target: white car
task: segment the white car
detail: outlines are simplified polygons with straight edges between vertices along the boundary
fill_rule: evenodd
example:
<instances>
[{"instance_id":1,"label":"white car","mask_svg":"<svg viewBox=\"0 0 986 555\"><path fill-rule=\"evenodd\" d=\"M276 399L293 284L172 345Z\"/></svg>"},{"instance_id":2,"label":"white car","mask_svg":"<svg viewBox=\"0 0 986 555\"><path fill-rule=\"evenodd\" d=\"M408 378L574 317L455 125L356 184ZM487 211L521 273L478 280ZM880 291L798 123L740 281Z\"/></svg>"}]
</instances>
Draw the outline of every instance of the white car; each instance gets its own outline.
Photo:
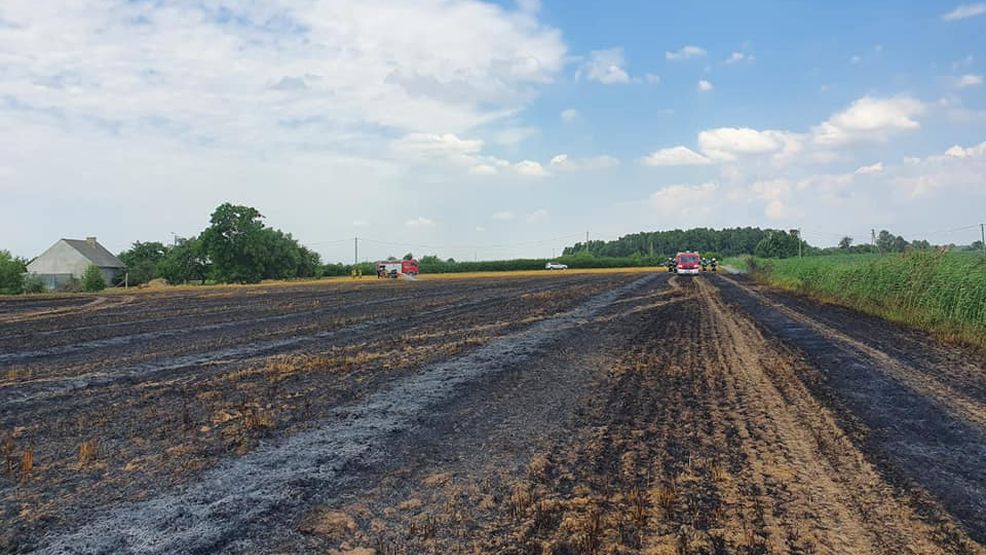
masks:
<instances>
[{"instance_id":1,"label":"white car","mask_svg":"<svg viewBox=\"0 0 986 555\"><path fill-rule=\"evenodd\" d=\"M563 270L568 269L568 266L565 264L554 262L548 262L545 267L546 270Z\"/></svg>"}]
</instances>

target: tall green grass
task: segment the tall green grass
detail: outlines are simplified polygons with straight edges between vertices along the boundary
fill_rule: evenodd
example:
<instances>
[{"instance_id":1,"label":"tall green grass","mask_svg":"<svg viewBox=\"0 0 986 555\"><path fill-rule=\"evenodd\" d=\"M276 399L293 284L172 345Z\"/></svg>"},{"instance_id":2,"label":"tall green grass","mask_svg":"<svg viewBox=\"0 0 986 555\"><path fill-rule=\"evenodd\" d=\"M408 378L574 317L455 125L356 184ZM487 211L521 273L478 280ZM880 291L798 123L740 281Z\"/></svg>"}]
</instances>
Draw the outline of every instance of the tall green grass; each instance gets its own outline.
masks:
<instances>
[{"instance_id":1,"label":"tall green grass","mask_svg":"<svg viewBox=\"0 0 986 555\"><path fill-rule=\"evenodd\" d=\"M767 260L754 258L748 259L747 265L756 279L781 288L802 292L811 296L927 330L949 339L955 339L986 347L986 261L981 254L916 251L902 254L872 254L821 256L798 259Z\"/></svg>"}]
</instances>

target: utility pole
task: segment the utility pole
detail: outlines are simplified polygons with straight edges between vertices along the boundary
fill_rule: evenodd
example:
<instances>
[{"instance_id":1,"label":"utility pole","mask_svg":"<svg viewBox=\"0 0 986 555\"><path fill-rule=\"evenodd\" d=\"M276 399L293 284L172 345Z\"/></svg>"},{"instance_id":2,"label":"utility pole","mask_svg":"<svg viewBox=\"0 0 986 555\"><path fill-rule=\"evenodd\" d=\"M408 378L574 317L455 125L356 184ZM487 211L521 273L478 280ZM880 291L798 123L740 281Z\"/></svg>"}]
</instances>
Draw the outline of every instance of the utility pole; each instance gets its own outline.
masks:
<instances>
[{"instance_id":1,"label":"utility pole","mask_svg":"<svg viewBox=\"0 0 986 555\"><path fill-rule=\"evenodd\" d=\"M876 241L876 237L875 228L874 228L872 229L871 230L871 243L874 247L875 246L877 245Z\"/></svg>"},{"instance_id":2,"label":"utility pole","mask_svg":"<svg viewBox=\"0 0 986 555\"><path fill-rule=\"evenodd\" d=\"M980 225L981 229L981 240L983 248L983 253L985 258L986 256L986 224L981 223Z\"/></svg>"},{"instance_id":3,"label":"utility pole","mask_svg":"<svg viewBox=\"0 0 986 555\"><path fill-rule=\"evenodd\" d=\"M801 230L799 227L798 230L797 236L798 242L798 247L799 259L802 258L802 247Z\"/></svg>"},{"instance_id":4,"label":"utility pole","mask_svg":"<svg viewBox=\"0 0 986 555\"><path fill-rule=\"evenodd\" d=\"M359 261L358 260L358 236L357 236L355 237L354 238L354 266L358 265Z\"/></svg>"},{"instance_id":5,"label":"utility pole","mask_svg":"<svg viewBox=\"0 0 986 555\"><path fill-rule=\"evenodd\" d=\"M175 232L171 232L171 233L173 236L173 246L177 247L177 235Z\"/></svg>"},{"instance_id":6,"label":"utility pole","mask_svg":"<svg viewBox=\"0 0 986 555\"><path fill-rule=\"evenodd\" d=\"M586 234L586 251L588 254L589 250L589 240L590 242L589 236L589 232L587 229Z\"/></svg>"}]
</instances>

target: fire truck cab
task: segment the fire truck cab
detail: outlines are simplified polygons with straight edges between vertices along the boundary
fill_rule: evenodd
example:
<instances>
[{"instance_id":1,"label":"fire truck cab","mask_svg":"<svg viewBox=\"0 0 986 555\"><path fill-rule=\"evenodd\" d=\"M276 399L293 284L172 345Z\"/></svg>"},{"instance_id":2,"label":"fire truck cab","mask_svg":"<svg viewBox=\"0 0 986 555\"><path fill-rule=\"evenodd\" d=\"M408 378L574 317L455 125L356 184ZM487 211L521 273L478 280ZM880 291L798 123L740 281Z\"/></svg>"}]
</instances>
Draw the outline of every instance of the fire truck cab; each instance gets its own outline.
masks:
<instances>
[{"instance_id":1,"label":"fire truck cab","mask_svg":"<svg viewBox=\"0 0 986 555\"><path fill-rule=\"evenodd\" d=\"M701 267L701 258L699 254L695 252L680 252L675 256L676 268L676 273L683 274L699 274Z\"/></svg>"}]
</instances>

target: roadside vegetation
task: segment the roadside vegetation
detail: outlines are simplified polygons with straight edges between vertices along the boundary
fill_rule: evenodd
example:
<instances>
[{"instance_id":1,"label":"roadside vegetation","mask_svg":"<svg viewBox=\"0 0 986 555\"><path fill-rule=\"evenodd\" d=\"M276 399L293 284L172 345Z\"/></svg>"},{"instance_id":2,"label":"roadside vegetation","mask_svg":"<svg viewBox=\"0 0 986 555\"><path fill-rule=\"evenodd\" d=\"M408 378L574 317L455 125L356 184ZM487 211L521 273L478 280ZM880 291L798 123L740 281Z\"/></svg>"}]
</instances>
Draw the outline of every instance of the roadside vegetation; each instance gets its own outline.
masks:
<instances>
[{"instance_id":1,"label":"roadside vegetation","mask_svg":"<svg viewBox=\"0 0 986 555\"><path fill-rule=\"evenodd\" d=\"M972 250L957 252L912 249L902 253L876 254L847 254L773 260L755 257L746 258L746 265L753 277L766 284L807 295L929 331L944 338L986 347L986 260L983 255Z\"/></svg>"},{"instance_id":2,"label":"roadside vegetation","mask_svg":"<svg viewBox=\"0 0 986 555\"><path fill-rule=\"evenodd\" d=\"M10 252L5 250L0 250L0 295L9 295L22 293L24 288L24 274L27 262L21 258L12 256Z\"/></svg>"},{"instance_id":3,"label":"roadside vegetation","mask_svg":"<svg viewBox=\"0 0 986 555\"><path fill-rule=\"evenodd\" d=\"M563 256L570 256L587 253L600 257L628 257L633 256L666 258L682 251L714 252L724 256L733 256L747 254L754 254L759 245L762 249L770 249L765 254L774 255L774 251L780 251L797 253L797 236L789 232L780 230L746 227L744 228L726 228L719 230L708 228L695 228L687 230L671 230L630 234L613 241L590 241L586 243L580 242L564 249Z\"/></svg>"}]
</instances>

